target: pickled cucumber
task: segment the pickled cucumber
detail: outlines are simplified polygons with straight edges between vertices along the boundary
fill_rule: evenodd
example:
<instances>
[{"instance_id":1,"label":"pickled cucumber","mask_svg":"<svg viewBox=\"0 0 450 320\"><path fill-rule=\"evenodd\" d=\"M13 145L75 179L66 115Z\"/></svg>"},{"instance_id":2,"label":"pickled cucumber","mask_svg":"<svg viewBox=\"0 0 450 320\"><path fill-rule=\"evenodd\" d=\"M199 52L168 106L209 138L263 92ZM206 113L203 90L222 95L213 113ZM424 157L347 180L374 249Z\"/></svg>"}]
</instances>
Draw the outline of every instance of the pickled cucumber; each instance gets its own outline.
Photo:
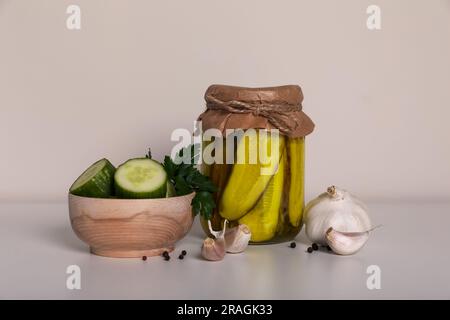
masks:
<instances>
[{"instance_id":1,"label":"pickled cucumber","mask_svg":"<svg viewBox=\"0 0 450 320\"><path fill-rule=\"evenodd\" d=\"M256 203L263 193L272 177L277 170L279 160L284 150L284 136L261 135L256 131L250 131L245 135L248 135L248 142L246 142L247 138L243 138L239 143L237 149L237 157L245 158L246 163L237 163L233 165L232 171L225 188L222 194L219 206L219 214L224 218L230 220L236 220L244 216ZM264 144L270 150L272 143L278 143L279 151L277 155L270 155L266 165L259 161L255 164L249 163L249 155L258 147L250 141L256 136L258 140L259 145ZM265 174L260 174L263 170ZM279 158L273 159L274 156Z\"/></svg>"},{"instance_id":2,"label":"pickled cucumber","mask_svg":"<svg viewBox=\"0 0 450 320\"><path fill-rule=\"evenodd\" d=\"M290 138L288 144L290 174L290 182L288 204L289 221L292 226L297 227L301 224L304 204L304 189L303 185L304 161L304 138Z\"/></svg>"},{"instance_id":3,"label":"pickled cucumber","mask_svg":"<svg viewBox=\"0 0 450 320\"><path fill-rule=\"evenodd\" d=\"M304 137L297 138L281 136L280 149L281 165L277 164L275 169L268 166L274 174L267 176L262 175L260 169L264 167L259 164L241 164L235 161L235 165L215 163L207 165L210 177L218 188L218 192L214 196L217 204L210 221L214 230L222 230L224 219L228 219L228 227L243 223L249 226L253 235L251 243L281 242L291 240L297 235L302 226L302 217L304 205L304 190L303 186L304 172ZM251 148L259 144L254 142L249 147L240 141L235 147L233 157L243 156L248 158ZM207 220L201 218L201 224L205 232L209 235ZM271 142L267 139L259 142L267 144ZM253 138L258 134L249 133Z\"/></svg>"},{"instance_id":4,"label":"pickled cucumber","mask_svg":"<svg viewBox=\"0 0 450 320\"><path fill-rule=\"evenodd\" d=\"M210 178L213 183L217 188L217 190L213 195L215 203L219 203L220 196L222 192L226 185L232 166L225 163L226 152L226 148L224 146L224 140L219 145L215 145L215 151L214 156L221 161L218 163L215 162L209 165L202 165L202 172ZM217 231L222 229L224 219L218 214L218 209L217 207L213 209L213 213L210 219L211 225L213 230ZM201 225L203 229L208 236L212 237L212 233L211 235L208 224L208 220L201 216L200 219ZM205 141L203 146L204 150L211 144L216 144L216 139L211 141Z\"/></svg>"},{"instance_id":5,"label":"pickled cucumber","mask_svg":"<svg viewBox=\"0 0 450 320\"><path fill-rule=\"evenodd\" d=\"M245 224L251 229L251 242L259 242L271 240L275 235L277 230L279 218L279 213L281 208L285 171L285 157L283 156L280 160L279 167L277 173L273 176L263 194L256 204L254 208L249 211L246 215L239 219L239 224Z\"/></svg>"}]
</instances>

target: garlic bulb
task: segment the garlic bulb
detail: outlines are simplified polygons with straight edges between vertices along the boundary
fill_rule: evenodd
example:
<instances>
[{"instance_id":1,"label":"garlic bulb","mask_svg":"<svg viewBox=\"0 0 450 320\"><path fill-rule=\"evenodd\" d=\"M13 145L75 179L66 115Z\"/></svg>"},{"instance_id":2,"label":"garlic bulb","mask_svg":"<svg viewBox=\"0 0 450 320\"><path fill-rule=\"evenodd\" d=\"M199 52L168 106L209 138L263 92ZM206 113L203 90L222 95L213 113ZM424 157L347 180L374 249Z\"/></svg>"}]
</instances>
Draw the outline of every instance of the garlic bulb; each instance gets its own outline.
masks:
<instances>
[{"instance_id":1,"label":"garlic bulb","mask_svg":"<svg viewBox=\"0 0 450 320\"><path fill-rule=\"evenodd\" d=\"M343 240L341 234L350 233L368 232L371 228L371 223L366 206L358 199L346 191L331 185L327 191L311 201L307 205L304 213L306 229L306 234L311 241L322 245L329 245L333 250L333 246L330 242ZM327 238L327 232L331 227L333 231L339 230L340 234L330 231L328 241ZM344 243L349 243L344 241L338 246L341 247ZM355 251L349 248L348 253ZM347 252L343 250L340 252Z\"/></svg>"},{"instance_id":2,"label":"garlic bulb","mask_svg":"<svg viewBox=\"0 0 450 320\"><path fill-rule=\"evenodd\" d=\"M226 253L225 244L225 242L223 238L215 239L209 238L209 237L204 240L202 248L202 255L206 260L213 261L218 261L223 259Z\"/></svg>"},{"instance_id":3,"label":"garlic bulb","mask_svg":"<svg viewBox=\"0 0 450 320\"><path fill-rule=\"evenodd\" d=\"M243 224L238 225L238 226L231 228L226 231L224 235L226 247L226 251L230 253L239 253L244 251L247 247L251 237L251 232L247 225Z\"/></svg>"}]
</instances>

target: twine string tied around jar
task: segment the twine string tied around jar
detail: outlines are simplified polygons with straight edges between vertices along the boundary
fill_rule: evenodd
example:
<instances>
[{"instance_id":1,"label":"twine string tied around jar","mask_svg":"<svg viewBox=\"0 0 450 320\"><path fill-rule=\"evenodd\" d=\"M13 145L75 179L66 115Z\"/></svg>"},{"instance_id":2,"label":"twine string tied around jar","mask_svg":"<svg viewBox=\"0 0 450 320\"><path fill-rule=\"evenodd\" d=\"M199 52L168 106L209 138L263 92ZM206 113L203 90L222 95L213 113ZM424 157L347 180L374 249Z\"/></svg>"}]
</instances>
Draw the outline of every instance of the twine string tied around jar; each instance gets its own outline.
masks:
<instances>
[{"instance_id":1,"label":"twine string tied around jar","mask_svg":"<svg viewBox=\"0 0 450 320\"><path fill-rule=\"evenodd\" d=\"M235 100L227 101L223 101L211 95L206 95L207 108L211 110L221 110L229 112L231 114L235 113L236 114L250 113L256 116L260 116L266 118L275 128L279 129L281 133L286 134L295 130L298 125L297 121L289 121L291 118L296 116L291 112L301 111L302 107L301 104L281 104L259 103L248 103Z\"/></svg>"}]
</instances>

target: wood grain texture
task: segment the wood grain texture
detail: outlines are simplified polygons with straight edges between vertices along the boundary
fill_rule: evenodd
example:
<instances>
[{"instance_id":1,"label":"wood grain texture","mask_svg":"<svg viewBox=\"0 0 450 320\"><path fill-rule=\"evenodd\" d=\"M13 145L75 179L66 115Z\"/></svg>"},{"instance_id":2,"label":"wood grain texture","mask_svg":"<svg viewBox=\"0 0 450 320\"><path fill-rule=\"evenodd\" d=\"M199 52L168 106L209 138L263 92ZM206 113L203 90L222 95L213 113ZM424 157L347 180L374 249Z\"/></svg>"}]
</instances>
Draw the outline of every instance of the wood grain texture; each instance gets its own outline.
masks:
<instances>
[{"instance_id":1,"label":"wood grain texture","mask_svg":"<svg viewBox=\"0 0 450 320\"><path fill-rule=\"evenodd\" d=\"M185 236L191 228L193 221L191 203L194 193L185 196L156 199L103 199L82 197L69 194L69 210L71 225L77 236L91 247L91 252L98 255L113 257L136 257L160 255L164 251L173 251L176 242Z\"/></svg>"}]
</instances>

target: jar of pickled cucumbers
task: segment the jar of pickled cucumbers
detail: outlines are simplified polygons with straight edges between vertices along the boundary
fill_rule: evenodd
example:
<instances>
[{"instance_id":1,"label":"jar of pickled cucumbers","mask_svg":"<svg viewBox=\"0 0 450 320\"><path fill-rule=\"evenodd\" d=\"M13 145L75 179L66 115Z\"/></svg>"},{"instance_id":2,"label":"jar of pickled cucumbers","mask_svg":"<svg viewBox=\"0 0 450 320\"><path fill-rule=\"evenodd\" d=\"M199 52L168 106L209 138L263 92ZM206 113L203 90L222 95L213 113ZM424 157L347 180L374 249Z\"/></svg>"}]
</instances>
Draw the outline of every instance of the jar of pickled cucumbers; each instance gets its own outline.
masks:
<instances>
[{"instance_id":1,"label":"jar of pickled cucumbers","mask_svg":"<svg viewBox=\"0 0 450 320\"><path fill-rule=\"evenodd\" d=\"M228 227L240 224L246 224L251 232L251 243L273 243L291 240L298 234L302 227L302 216L304 209L304 182L305 136L313 131L314 125L310 118L302 111L303 94L299 86L294 85L260 88L249 88L219 85L211 85L205 93L206 111L199 116L203 135L203 150L202 169L219 189L215 194L216 207L210 219L211 228L215 231L223 229L224 221L228 221ZM210 235L209 223L202 217L202 226L206 233Z\"/></svg>"}]
</instances>

